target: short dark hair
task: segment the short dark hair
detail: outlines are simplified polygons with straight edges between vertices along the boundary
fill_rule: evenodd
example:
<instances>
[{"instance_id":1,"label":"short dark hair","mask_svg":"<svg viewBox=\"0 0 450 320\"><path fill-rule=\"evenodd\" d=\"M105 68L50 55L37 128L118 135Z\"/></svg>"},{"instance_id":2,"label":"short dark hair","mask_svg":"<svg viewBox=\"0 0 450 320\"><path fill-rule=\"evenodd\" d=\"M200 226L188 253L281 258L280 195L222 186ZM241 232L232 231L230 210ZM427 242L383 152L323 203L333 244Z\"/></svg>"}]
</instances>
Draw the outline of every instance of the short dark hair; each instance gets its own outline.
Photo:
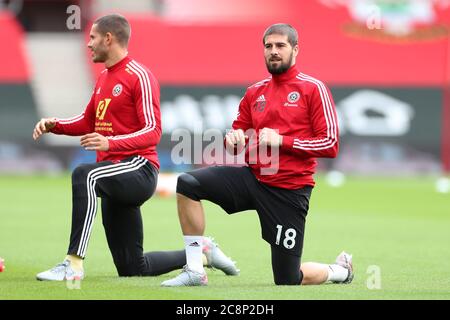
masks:
<instances>
[{"instance_id":1,"label":"short dark hair","mask_svg":"<svg viewBox=\"0 0 450 320\"><path fill-rule=\"evenodd\" d=\"M265 44L265 40L267 36L274 34L287 35L288 37L288 41L292 47L293 47L298 44L298 34L295 28L288 24L282 23L278 23L272 25L266 29L264 33L263 40L263 44Z\"/></svg>"},{"instance_id":2,"label":"short dark hair","mask_svg":"<svg viewBox=\"0 0 450 320\"><path fill-rule=\"evenodd\" d=\"M130 36L131 30L129 23L126 18L121 15L117 14L109 14L111 15L106 15L99 18L93 23L95 24L98 32L104 35L108 32L115 36L118 41L122 46L127 47Z\"/></svg>"}]
</instances>

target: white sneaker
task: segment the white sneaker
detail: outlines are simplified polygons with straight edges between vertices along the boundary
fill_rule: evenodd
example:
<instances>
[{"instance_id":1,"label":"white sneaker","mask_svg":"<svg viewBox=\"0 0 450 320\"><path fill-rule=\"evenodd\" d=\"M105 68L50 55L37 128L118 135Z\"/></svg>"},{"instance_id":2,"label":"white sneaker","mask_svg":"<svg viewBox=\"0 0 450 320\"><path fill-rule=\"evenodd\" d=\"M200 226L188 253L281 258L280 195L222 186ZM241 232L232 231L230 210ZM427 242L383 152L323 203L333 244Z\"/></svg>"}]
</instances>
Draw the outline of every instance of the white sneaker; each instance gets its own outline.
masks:
<instances>
[{"instance_id":1,"label":"white sneaker","mask_svg":"<svg viewBox=\"0 0 450 320\"><path fill-rule=\"evenodd\" d=\"M225 255L214 240L213 238L209 237L203 237L203 253L206 257L207 261L207 268L214 268L218 269L222 271L227 275L239 275L240 270L236 268L235 262Z\"/></svg>"},{"instance_id":2,"label":"white sneaker","mask_svg":"<svg viewBox=\"0 0 450 320\"><path fill-rule=\"evenodd\" d=\"M162 282L160 286L168 287L191 286L207 286L208 280L206 273L200 273L189 269L187 265L185 265L182 272L176 277L172 279Z\"/></svg>"},{"instance_id":3,"label":"white sneaker","mask_svg":"<svg viewBox=\"0 0 450 320\"><path fill-rule=\"evenodd\" d=\"M84 272L80 272L73 270L70 265L70 261L66 259L61 263L57 265L51 269L40 273L36 275L37 280L44 281L59 281L70 280L68 281L77 280L82 280L84 277Z\"/></svg>"},{"instance_id":4,"label":"white sneaker","mask_svg":"<svg viewBox=\"0 0 450 320\"><path fill-rule=\"evenodd\" d=\"M354 277L353 267L352 262L352 255L347 253L343 251L343 252L338 255L335 262L338 266L339 265L348 270L348 275L346 279L342 282L341 283L347 284L351 283Z\"/></svg>"}]
</instances>

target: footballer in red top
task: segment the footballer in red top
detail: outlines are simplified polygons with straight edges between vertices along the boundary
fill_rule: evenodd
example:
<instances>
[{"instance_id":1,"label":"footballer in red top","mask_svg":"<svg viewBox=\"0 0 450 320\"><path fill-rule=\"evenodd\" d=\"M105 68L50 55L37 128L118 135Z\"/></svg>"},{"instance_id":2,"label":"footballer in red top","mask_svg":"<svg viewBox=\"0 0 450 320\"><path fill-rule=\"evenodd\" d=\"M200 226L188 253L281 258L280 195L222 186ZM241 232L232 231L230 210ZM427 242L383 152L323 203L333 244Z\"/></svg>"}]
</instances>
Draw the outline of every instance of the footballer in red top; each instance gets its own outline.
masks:
<instances>
[{"instance_id":1,"label":"footballer in red top","mask_svg":"<svg viewBox=\"0 0 450 320\"><path fill-rule=\"evenodd\" d=\"M131 27L124 16L113 14L101 17L95 21L91 29L88 47L91 52L93 62L104 63L106 68L99 76L91 98L84 112L77 116L69 119L43 118L35 126L32 137L36 140L46 132L80 137L80 145L85 149L97 152L97 163L80 164L72 173L72 222L69 246L64 260L53 268L36 275L38 280L60 281L67 280L82 280L84 276L83 260L86 256L97 210L99 197L101 200L102 221L111 254L119 276L139 276L160 274L154 261L165 271L183 267L184 257L178 253L179 258L169 261L158 253L143 253L143 227L140 207L152 196L156 189L159 167L156 147L161 137L160 96L158 83L150 71L142 65L128 57L128 44Z\"/></svg>"},{"instance_id":2,"label":"footballer in red top","mask_svg":"<svg viewBox=\"0 0 450 320\"><path fill-rule=\"evenodd\" d=\"M201 200L208 200L222 207L228 214L256 210L260 221L262 238L270 244L273 277L276 285L320 284L329 281L337 283L350 283L353 278L352 256L343 251L331 265L313 262L301 263L306 218L309 208L309 202L314 184L313 175L315 171L317 157L336 157L338 150L338 125L335 107L329 90L321 81L300 72L295 62L299 52L298 33L291 25L280 23L268 27L263 35L264 55L267 68L271 76L249 87L240 103L237 117L223 142L230 153L245 156L247 166L219 166L197 169L179 176L177 184L177 201L179 218L184 237L187 266L177 277L163 282L163 286L187 286L206 285L208 281L202 265L200 244L205 228L205 218ZM229 234L234 239L236 234Z\"/></svg>"}]
</instances>

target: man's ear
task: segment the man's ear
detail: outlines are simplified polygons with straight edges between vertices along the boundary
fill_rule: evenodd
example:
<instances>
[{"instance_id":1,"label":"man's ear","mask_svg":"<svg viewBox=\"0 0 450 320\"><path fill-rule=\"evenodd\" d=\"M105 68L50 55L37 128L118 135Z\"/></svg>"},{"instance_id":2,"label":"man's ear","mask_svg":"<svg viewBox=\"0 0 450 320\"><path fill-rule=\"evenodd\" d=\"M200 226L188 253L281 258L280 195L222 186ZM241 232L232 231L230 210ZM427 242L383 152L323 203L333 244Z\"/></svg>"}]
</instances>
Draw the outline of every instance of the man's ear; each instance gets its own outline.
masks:
<instances>
[{"instance_id":1,"label":"man's ear","mask_svg":"<svg viewBox=\"0 0 450 320\"><path fill-rule=\"evenodd\" d=\"M110 45L112 41L113 36L110 32L106 32L105 37L106 44Z\"/></svg>"},{"instance_id":2,"label":"man's ear","mask_svg":"<svg viewBox=\"0 0 450 320\"><path fill-rule=\"evenodd\" d=\"M295 45L293 49L295 54L295 56L297 56L299 52L299 46L298 45L299 44Z\"/></svg>"}]
</instances>

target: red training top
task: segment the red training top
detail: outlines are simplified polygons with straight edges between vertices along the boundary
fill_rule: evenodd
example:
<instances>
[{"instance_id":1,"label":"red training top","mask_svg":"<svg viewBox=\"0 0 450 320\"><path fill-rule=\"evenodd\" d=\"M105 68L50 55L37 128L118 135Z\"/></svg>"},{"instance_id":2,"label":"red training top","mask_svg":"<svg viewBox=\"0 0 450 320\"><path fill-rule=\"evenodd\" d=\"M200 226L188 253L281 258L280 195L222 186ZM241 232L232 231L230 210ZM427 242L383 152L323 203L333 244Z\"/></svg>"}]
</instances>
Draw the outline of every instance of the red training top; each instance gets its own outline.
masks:
<instances>
[{"instance_id":1,"label":"red training top","mask_svg":"<svg viewBox=\"0 0 450 320\"><path fill-rule=\"evenodd\" d=\"M119 62L103 71L99 77L88 105L82 114L69 119L58 119L56 126L50 131L54 133L75 136L96 132L108 138L109 142L109 150L104 152L97 151L97 162L104 161L118 161L134 155L139 155L149 160L159 170L159 163L156 148L161 136L160 91L159 85L151 72L145 67L128 57L126 57Z\"/></svg>"},{"instance_id":2,"label":"red training top","mask_svg":"<svg viewBox=\"0 0 450 320\"><path fill-rule=\"evenodd\" d=\"M317 163L315 157L335 158L338 152L338 125L335 107L330 91L321 81L299 72L295 65L283 74L272 76L249 87L241 101L237 118L232 125L233 129L241 129L245 131L249 129L254 129L256 133L250 138L246 152L246 160L258 180L268 185L288 189L296 189L308 185L314 186L313 176ZM269 159L258 154L261 150L257 147L259 131L265 127L277 130L283 137L283 142L278 157L274 156L274 151L268 153Z\"/></svg>"}]
</instances>

